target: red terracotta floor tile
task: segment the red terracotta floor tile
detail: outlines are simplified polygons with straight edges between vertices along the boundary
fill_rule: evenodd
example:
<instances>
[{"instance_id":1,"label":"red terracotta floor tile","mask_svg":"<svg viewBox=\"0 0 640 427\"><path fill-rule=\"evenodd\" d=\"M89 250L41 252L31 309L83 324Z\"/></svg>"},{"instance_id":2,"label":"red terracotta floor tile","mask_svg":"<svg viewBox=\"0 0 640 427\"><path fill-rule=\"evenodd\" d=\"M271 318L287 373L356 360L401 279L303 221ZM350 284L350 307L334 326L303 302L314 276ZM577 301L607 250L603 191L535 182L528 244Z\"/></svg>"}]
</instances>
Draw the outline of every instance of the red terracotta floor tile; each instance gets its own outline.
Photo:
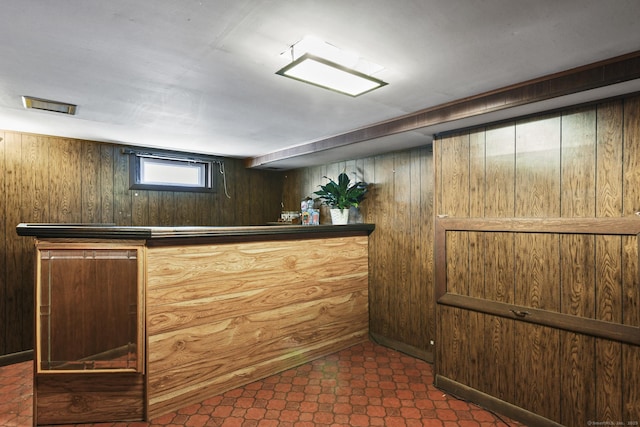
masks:
<instances>
[{"instance_id":1,"label":"red terracotta floor tile","mask_svg":"<svg viewBox=\"0 0 640 427\"><path fill-rule=\"evenodd\" d=\"M433 372L430 364L371 342L367 342L230 391L147 422L83 424L75 426L92 427L294 427L381 426L387 427L464 426L523 426L504 417L500 417L473 404L457 399L433 387ZM29 427L32 423L32 361L0 367L0 427Z\"/></svg>"}]
</instances>

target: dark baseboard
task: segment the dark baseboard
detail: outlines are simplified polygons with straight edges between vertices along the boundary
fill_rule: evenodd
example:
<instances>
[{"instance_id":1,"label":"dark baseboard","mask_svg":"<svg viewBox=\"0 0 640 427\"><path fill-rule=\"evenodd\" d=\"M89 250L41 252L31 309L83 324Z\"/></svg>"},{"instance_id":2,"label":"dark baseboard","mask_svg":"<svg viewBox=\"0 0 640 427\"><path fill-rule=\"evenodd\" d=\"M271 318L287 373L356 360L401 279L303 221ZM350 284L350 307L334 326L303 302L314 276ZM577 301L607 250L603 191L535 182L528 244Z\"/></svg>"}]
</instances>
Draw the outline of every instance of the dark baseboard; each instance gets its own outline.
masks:
<instances>
[{"instance_id":1,"label":"dark baseboard","mask_svg":"<svg viewBox=\"0 0 640 427\"><path fill-rule=\"evenodd\" d=\"M29 350L20 352L0 356L0 366L5 366L17 363L33 360L33 350Z\"/></svg>"},{"instance_id":2,"label":"dark baseboard","mask_svg":"<svg viewBox=\"0 0 640 427\"><path fill-rule=\"evenodd\" d=\"M536 414L487 394L442 376L436 374L435 379L436 387L460 399L471 402L488 410L497 414L505 416L529 426L552 427L563 427L563 426L549 419Z\"/></svg>"},{"instance_id":3,"label":"dark baseboard","mask_svg":"<svg viewBox=\"0 0 640 427\"><path fill-rule=\"evenodd\" d=\"M376 343L393 349L409 355L416 358L423 360L429 363L433 363L434 361L433 353L398 341L393 340L372 332L369 332L370 339Z\"/></svg>"}]
</instances>

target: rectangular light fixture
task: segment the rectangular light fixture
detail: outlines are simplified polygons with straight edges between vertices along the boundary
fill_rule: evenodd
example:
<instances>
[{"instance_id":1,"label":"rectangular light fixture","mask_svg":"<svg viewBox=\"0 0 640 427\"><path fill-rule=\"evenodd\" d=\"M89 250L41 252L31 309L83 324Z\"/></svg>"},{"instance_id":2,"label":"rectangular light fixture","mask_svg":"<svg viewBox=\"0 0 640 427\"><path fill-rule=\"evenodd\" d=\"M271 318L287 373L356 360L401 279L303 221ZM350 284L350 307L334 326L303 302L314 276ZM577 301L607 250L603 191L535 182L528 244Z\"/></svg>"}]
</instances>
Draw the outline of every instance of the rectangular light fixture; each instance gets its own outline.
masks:
<instances>
[{"instance_id":1,"label":"rectangular light fixture","mask_svg":"<svg viewBox=\"0 0 640 427\"><path fill-rule=\"evenodd\" d=\"M25 108L30 109L35 109L54 112L71 115L75 115L77 106L72 104L38 98L27 96L22 96L23 104Z\"/></svg>"},{"instance_id":2,"label":"rectangular light fixture","mask_svg":"<svg viewBox=\"0 0 640 427\"><path fill-rule=\"evenodd\" d=\"M308 53L306 53L275 73L277 74L320 87L355 97L381 87L388 84L383 81L360 72L331 61Z\"/></svg>"}]
</instances>

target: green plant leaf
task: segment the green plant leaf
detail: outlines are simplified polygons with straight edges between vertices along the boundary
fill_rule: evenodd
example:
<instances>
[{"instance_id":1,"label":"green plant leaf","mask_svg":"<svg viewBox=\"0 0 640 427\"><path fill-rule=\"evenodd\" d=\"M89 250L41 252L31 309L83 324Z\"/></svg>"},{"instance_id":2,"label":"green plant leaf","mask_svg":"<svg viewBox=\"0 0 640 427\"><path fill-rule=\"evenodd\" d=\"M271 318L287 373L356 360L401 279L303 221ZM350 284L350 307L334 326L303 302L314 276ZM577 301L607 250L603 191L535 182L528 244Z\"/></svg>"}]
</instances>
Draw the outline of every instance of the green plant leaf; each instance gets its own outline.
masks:
<instances>
[{"instance_id":1,"label":"green plant leaf","mask_svg":"<svg viewBox=\"0 0 640 427\"><path fill-rule=\"evenodd\" d=\"M368 184L364 182L360 181L351 184L351 180L347 174L344 172L338 176L337 182L327 176L323 177L330 181L324 185L320 185L320 190L315 192L323 202L331 207L336 208L345 209L351 207L358 207L361 202L364 198L368 189Z\"/></svg>"}]
</instances>

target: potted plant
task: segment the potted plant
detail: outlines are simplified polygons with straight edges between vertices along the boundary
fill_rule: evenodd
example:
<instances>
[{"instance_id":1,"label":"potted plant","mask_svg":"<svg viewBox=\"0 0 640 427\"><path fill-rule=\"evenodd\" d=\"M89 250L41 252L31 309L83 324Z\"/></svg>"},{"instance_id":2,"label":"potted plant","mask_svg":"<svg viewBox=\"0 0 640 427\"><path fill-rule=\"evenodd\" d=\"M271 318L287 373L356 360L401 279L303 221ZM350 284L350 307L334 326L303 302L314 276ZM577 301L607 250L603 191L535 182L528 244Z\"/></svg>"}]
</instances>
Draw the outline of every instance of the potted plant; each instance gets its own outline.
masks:
<instances>
[{"instance_id":1,"label":"potted plant","mask_svg":"<svg viewBox=\"0 0 640 427\"><path fill-rule=\"evenodd\" d=\"M330 209L333 224L348 224L349 212L351 207L358 207L364 198L368 190L368 184L364 182L359 181L352 184L348 175L343 171L338 177L337 182L330 178L323 176L330 181L324 185L320 185L321 190L314 192Z\"/></svg>"}]
</instances>

